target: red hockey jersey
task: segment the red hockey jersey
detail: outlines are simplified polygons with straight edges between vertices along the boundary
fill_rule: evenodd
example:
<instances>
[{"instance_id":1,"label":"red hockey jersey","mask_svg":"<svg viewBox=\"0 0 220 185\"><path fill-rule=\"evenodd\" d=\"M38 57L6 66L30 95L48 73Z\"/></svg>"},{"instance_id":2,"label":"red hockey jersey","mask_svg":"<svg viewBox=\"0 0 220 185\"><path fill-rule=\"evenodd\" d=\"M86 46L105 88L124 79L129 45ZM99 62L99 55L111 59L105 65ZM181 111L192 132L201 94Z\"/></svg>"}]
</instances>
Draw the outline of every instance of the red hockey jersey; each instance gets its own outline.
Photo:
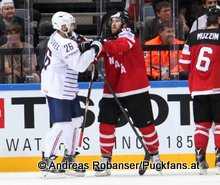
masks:
<instances>
[{"instance_id":1,"label":"red hockey jersey","mask_svg":"<svg viewBox=\"0 0 220 185\"><path fill-rule=\"evenodd\" d=\"M189 74L189 80L188 78L189 88L192 96L199 95L216 94L220 94L220 59L219 55L220 49L220 29L206 29L204 30L198 30L190 34L184 46L182 54L182 58L179 62L182 64L183 68L188 69L190 73Z\"/></svg>"},{"instance_id":2,"label":"red hockey jersey","mask_svg":"<svg viewBox=\"0 0 220 185\"><path fill-rule=\"evenodd\" d=\"M139 38L138 38L131 32L126 30L121 32L118 36L118 38L114 40L110 40L103 43L103 48L102 55L104 58L106 77L111 86L118 97L123 97L127 96L141 93L145 92L149 90L149 83L148 78L146 74L146 70L143 52L140 42ZM106 84L104 84L104 97L113 97L110 92Z\"/></svg>"}]
</instances>

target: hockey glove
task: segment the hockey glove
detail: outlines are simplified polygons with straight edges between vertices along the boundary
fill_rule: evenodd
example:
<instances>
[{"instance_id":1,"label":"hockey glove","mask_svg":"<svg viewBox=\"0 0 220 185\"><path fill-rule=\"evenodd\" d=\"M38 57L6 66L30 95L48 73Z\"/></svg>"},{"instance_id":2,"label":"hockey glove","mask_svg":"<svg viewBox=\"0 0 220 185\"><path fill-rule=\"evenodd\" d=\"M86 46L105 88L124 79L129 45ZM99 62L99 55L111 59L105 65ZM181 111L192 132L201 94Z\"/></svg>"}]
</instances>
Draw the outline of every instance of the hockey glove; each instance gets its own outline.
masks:
<instances>
[{"instance_id":1,"label":"hockey glove","mask_svg":"<svg viewBox=\"0 0 220 185\"><path fill-rule=\"evenodd\" d=\"M97 41L93 41L90 47L93 48L94 48L96 55L95 54L96 58L101 52L103 47L102 48L102 43L96 40Z\"/></svg>"},{"instance_id":2,"label":"hockey glove","mask_svg":"<svg viewBox=\"0 0 220 185\"><path fill-rule=\"evenodd\" d=\"M80 42L79 45L79 49L81 52L82 53L83 53L88 50L89 50L91 45L92 41L82 41L84 42Z\"/></svg>"},{"instance_id":3,"label":"hockey glove","mask_svg":"<svg viewBox=\"0 0 220 185\"><path fill-rule=\"evenodd\" d=\"M93 41L99 41L102 45L104 41L105 41L107 40L102 37L98 37L98 36L94 38Z\"/></svg>"}]
</instances>

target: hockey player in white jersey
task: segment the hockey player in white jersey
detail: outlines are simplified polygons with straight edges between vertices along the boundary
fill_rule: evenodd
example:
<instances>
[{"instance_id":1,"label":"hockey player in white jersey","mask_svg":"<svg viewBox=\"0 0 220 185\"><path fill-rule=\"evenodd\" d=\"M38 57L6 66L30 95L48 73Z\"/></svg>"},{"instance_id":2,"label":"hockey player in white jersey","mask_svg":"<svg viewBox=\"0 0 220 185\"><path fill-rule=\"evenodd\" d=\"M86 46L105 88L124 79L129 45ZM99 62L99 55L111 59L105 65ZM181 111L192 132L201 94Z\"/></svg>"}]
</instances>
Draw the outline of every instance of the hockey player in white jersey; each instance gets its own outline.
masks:
<instances>
[{"instance_id":1,"label":"hockey player in white jersey","mask_svg":"<svg viewBox=\"0 0 220 185\"><path fill-rule=\"evenodd\" d=\"M41 73L41 92L46 96L48 103L50 115L50 120L52 121L53 125L51 129L47 134L45 138L45 150L43 153L43 158L41 162L46 163L46 168L42 172L42 177L63 177L65 170L61 169L50 169L49 167L56 158L57 150L61 142L64 143L65 149L65 155L62 162L75 162L76 151L76 147L78 143L78 130L82 123L81 109L77 94L78 92L78 72L84 72L102 50L102 44L98 41L93 41L90 46L85 49L83 44L79 46L75 40L69 39L74 35L75 19L71 14L64 12L56 12L52 18L52 23L53 27L56 31L50 36L47 47L47 52L44 61L44 66ZM84 174L84 170L76 170L71 174L83 176Z\"/></svg>"}]
</instances>

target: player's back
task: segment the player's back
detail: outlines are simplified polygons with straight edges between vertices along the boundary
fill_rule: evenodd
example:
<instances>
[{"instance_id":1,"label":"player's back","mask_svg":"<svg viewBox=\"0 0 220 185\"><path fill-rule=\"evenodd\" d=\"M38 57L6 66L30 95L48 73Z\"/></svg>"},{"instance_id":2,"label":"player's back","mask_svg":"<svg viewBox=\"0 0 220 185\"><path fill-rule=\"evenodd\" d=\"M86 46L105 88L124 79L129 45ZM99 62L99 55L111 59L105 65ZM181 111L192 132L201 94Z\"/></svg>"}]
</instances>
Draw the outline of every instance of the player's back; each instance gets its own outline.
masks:
<instances>
[{"instance_id":1,"label":"player's back","mask_svg":"<svg viewBox=\"0 0 220 185\"><path fill-rule=\"evenodd\" d=\"M204 30L198 30L192 33L189 37L186 43L189 45L190 60L191 60L190 66L189 85L192 95L205 94L213 94L220 93L220 71L219 73L220 65L219 53L220 51L220 29L206 29Z\"/></svg>"}]
</instances>

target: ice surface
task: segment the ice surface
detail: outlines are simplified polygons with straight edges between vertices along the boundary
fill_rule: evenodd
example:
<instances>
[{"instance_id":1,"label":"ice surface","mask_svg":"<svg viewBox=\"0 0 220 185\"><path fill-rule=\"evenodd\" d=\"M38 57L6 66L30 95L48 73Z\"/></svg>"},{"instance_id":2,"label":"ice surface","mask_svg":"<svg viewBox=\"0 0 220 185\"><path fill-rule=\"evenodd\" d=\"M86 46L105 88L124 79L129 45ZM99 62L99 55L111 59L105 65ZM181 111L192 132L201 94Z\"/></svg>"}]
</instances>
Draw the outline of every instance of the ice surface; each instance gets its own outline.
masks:
<instances>
[{"instance_id":1,"label":"ice surface","mask_svg":"<svg viewBox=\"0 0 220 185\"><path fill-rule=\"evenodd\" d=\"M214 169L209 169L207 175L199 175L197 170L164 170L162 176L154 170L147 170L144 176L138 176L138 171L131 171L133 170L125 171L126 170L117 171L113 170L111 176L105 177L95 177L93 171L87 171L85 177L73 177L67 176L62 179L42 179L38 176L40 176L40 172L30 172L4 173L0 173L0 185L39 185L43 184L50 185L209 185L207 184L214 185L220 185L220 175L216 175Z\"/></svg>"}]
</instances>

